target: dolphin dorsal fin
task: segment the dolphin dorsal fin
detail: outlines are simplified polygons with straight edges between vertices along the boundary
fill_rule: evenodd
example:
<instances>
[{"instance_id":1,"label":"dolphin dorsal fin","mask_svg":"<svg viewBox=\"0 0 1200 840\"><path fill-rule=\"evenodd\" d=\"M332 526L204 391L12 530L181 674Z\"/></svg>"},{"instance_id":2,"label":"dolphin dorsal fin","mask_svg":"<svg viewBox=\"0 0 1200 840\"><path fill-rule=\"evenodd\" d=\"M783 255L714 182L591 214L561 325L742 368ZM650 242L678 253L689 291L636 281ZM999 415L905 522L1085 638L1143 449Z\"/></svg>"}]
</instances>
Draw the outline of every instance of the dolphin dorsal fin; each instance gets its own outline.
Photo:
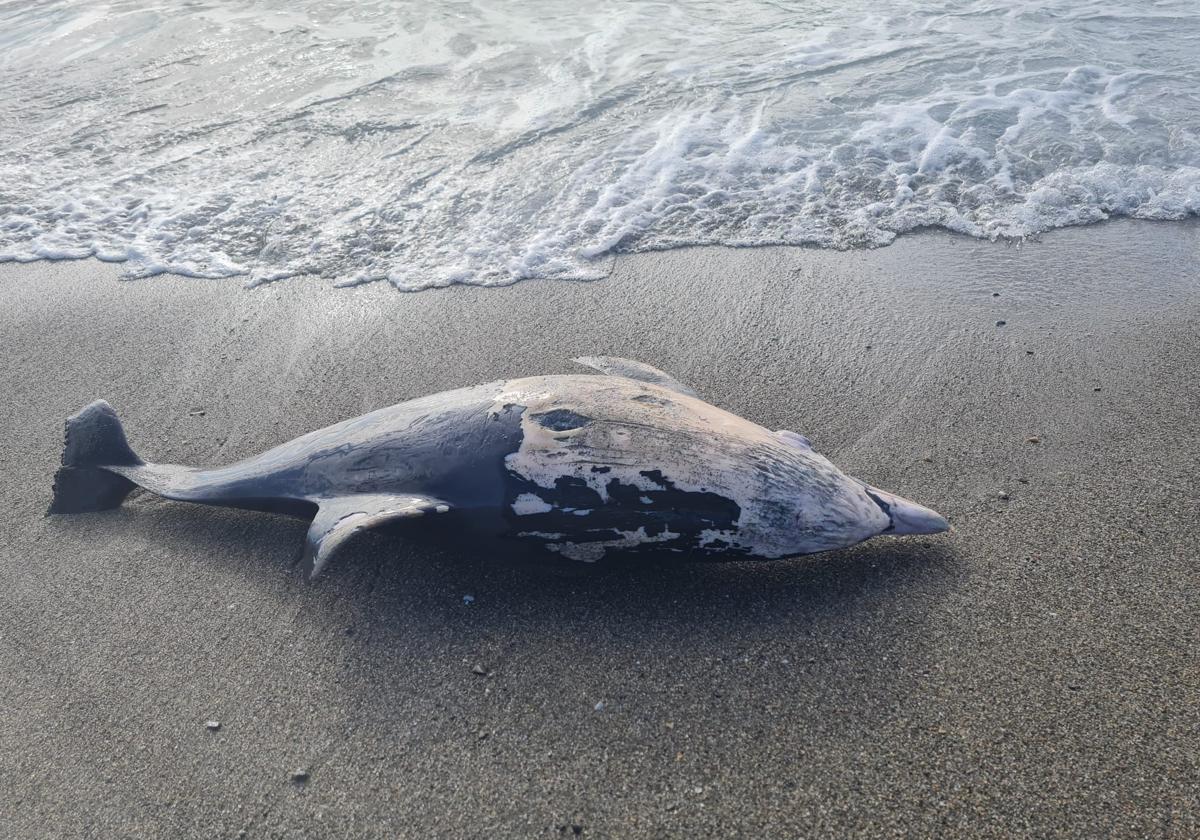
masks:
<instances>
[{"instance_id":1,"label":"dolphin dorsal fin","mask_svg":"<svg viewBox=\"0 0 1200 840\"><path fill-rule=\"evenodd\" d=\"M306 579L311 581L320 574L331 558L344 543L357 532L393 522L426 514L449 512L450 506L440 500L421 495L354 494L317 500L320 507L309 528L300 562Z\"/></svg>"},{"instance_id":2,"label":"dolphin dorsal fin","mask_svg":"<svg viewBox=\"0 0 1200 840\"><path fill-rule=\"evenodd\" d=\"M690 397L698 397L697 392L663 371L644 363L619 357L601 356L587 356L572 359L577 363L594 369L606 375L623 377L660 386Z\"/></svg>"},{"instance_id":3,"label":"dolphin dorsal fin","mask_svg":"<svg viewBox=\"0 0 1200 840\"><path fill-rule=\"evenodd\" d=\"M775 436L784 442L801 449L812 450L812 445L808 438L798 433L788 430L779 430L774 432Z\"/></svg>"}]
</instances>

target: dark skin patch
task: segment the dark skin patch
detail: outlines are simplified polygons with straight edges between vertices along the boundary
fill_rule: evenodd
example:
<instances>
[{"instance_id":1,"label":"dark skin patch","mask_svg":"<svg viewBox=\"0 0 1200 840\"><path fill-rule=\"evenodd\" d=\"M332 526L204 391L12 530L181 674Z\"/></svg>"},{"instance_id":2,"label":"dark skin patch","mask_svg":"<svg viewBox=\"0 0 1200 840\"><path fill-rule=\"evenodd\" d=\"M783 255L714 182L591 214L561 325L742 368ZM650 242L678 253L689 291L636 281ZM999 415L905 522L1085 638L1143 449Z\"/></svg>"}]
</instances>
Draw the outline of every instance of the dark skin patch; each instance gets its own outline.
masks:
<instances>
[{"instance_id":1,"label":"dark skin patch","mask_svg":"<svg viewBox=\"0 0 1200 840\"><path fill-rule=\"evenodd\" d=\"M666 478L660 470L651 470L647 471L639 471L640 475L661 486L668 489L673 489L674 485L670 480Z\"/></svg>"},{"instance_id":2,"label":"dark skin patch","mask_svg":"<svg viewBox=\"0 0 1200 840\"><path fill-rule=\"evenodd\" d=\"M545 428L555 431L567 431L585 427L593 422L592 418L577 413L567 409L555 409L544 413L532 415L532 419Z\"/></svg>"},{"instance_id":3,"label":"dark skin patch","mask_svg":"<svg viewBox=\"0 0 1200 840\"><path fill-rule=\"evenodd\" d=\"M649 394L640 394L631 398L632 400L641 403L659 405L667 405L668 401L660 397Z\"/></svg>"}]
</instances>

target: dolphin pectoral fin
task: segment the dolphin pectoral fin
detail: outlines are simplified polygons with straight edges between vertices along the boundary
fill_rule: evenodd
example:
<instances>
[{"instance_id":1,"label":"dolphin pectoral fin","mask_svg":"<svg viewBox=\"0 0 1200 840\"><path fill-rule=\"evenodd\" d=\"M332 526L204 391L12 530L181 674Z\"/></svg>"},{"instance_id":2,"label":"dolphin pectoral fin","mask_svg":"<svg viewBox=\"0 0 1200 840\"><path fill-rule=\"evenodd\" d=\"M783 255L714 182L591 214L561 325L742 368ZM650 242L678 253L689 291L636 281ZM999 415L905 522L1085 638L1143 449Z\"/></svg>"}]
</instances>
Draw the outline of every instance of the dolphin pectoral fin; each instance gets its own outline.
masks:
<instances>
[{"instance_id":1,"label":"dolphin pectoral fin","mask_svg":"<svg viewBox=\"0 0 1200 840\"><path fill-rule=\"evenodd\" d=\"M448 512L451 506L437 499L419 495L355 494L319 500L318 511L310 526L300 561L305 578L310 581L317 577L338 549L357 532L389 523L424 515Z\"/></svg>"},{"instance_id":2,"label":"dolphin pectoral fin","mask_svg":"<svg viewBox=\"0 0 1200 840\"><path fill-rule=\"evenodd\" d=\"M623 377L657 385L691 397L699 397L696 391L663 371L644 363L619 357L601 356L587 356L571 359L576 363L596 370L606 375Z\"/></svg>"}]
</instances>

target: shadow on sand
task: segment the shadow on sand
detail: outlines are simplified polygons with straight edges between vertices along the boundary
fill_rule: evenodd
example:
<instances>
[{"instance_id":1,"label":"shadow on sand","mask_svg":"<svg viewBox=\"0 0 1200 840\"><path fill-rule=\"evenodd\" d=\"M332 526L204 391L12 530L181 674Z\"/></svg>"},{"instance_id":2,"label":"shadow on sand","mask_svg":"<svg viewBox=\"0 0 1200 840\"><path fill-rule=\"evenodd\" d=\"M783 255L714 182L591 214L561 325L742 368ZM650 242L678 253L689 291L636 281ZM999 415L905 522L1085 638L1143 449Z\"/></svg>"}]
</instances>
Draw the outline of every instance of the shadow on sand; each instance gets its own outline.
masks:
<instances>
[{"instance_id":1,"label":"shadow on sand","mask_svg":"<svg viewBox=\"0 0 1200 840\"><path fill-rule=\"evenodd\" d=\"M101 540L119 540L132 530L180 563L202 563L210 575L223 568L282 597L301 601L309 622L349 631L369 624L377 638L408 631L423 616L492 633L537 632L539 628L556 635L602 627L619 631L624 645L650 644L669 626L677 633L744 632L752 637L773 626L853 621L855 613L893 610L913 621L913 603L937 598L955 585L962 571L949 537L878 538L848 549L778 561L685 562L654 556L591 565L494 559L486 549L471 551L446 547L427 537L390 529L357 535L318 582L305 584L295 566L307 523L294 518L179 504L143 497L117 511L53 520L56 528Z\"/></svg>"}]
</instances>

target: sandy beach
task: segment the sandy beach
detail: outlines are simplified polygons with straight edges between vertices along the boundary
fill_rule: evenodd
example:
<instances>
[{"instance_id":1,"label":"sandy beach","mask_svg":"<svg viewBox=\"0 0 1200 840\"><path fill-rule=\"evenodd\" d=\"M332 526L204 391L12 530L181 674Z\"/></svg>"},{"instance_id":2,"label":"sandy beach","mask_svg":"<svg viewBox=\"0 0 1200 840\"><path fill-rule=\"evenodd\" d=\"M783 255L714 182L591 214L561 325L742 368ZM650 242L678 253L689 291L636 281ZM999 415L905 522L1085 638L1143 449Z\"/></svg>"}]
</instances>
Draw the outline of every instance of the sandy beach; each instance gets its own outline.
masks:
<instances>
[{"instance_id":1,"label":"sandy beach","mask_svg":"<svg viewBox=\"0 0 1200 840\"><path fill-rule=\"evenodd\" d=\"M1055 232L1018 246L923 232L876 251L699 248L619 257L609 279L400 293L383 284L347 289L304 278L244 290L239 282L165 277L122 283L119 266L91 261L1 265L0 568L0 835L6 838L153 837L1159 837L1200 837L1200 534L1200 283L1200 224L1125 221ZM132 497L119 511L45 518L65 417L99 396L118 409L134 447L149 460L209 466L238 459L337 420L433 391L523 374L568 372L581 354L627 355L668 370L712 402L769 427L798 430L846 471L940 510L955 526L949 535L873 541L854 549L790 561L545 572L413 545L394 535L363 534L315 586L291 568L306 528L300 520Z\"/></svg>"}]
</instances>

